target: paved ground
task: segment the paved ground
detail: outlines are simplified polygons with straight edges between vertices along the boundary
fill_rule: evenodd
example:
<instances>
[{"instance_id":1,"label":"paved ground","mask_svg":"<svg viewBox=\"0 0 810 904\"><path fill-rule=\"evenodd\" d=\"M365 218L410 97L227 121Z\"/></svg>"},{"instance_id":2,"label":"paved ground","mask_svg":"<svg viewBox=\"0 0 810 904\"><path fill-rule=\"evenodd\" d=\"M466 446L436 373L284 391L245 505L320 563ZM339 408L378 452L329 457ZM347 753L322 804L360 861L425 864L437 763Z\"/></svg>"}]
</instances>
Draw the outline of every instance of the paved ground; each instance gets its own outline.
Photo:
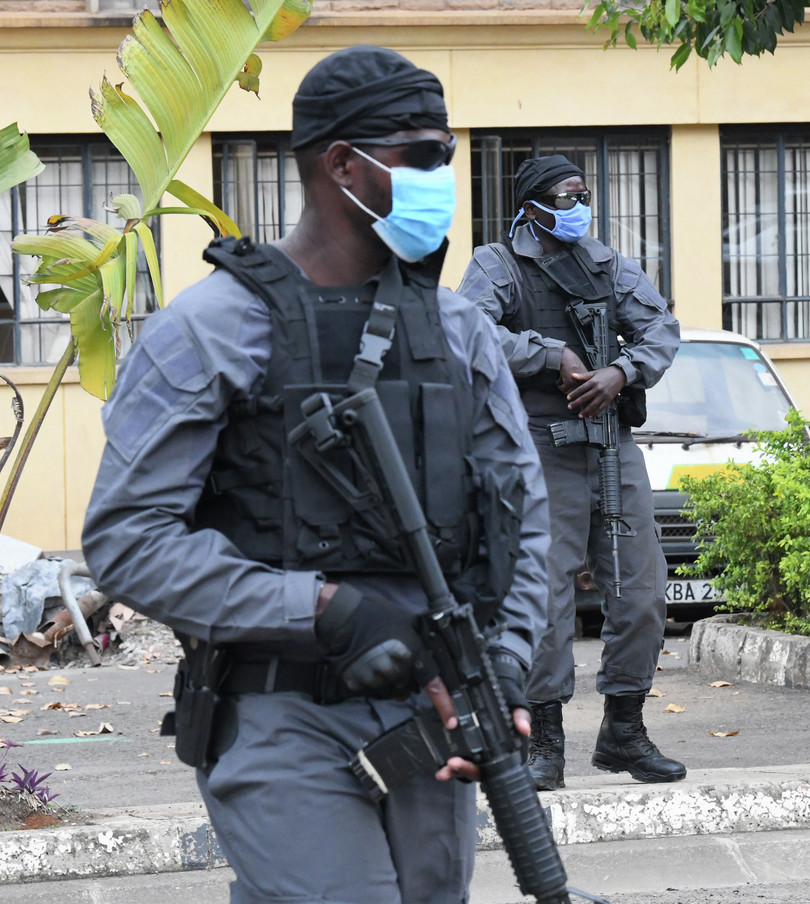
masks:
<instances>
[{"instance_id":1,"label":"paved ground","mask_svg":"<svg viewBox=\"0 0 810 904\"><path fill-rule=\"evenodd\" d=\"M668 888L747 886L810 880L810 747L809 690L715 682L712 676L687 669L689 638L673 628L664 649L645 717L651 735L666 754L682 759L690 770L686 781L670 785L646 785L595 770L589 761L601 714L601 700L593 686L602 644L594 638L575 642L578 683L575 697L565 710L568 766L566 790L540 796L550 813L571 884L593 892L616 895L643 893L650 897L609 898L612 904L692 904L693 898L666 897ZM0 735L24 746L8 750L8 763L52 772L49 783L61 802L86 810L92 824L74 829L4 833L0 838L0 876L4 901L43 904L68 899L77 902L164 901L180 886L200 904L222 901L229 874L207 822L191 771L176 761L171 739L159 735L161 717L170 706L174 666L154 660L135 665L106 664L96 669L76 667L40 672L0 673ZM482 799L479 863L471 904L518 904L521 899L502 851L486 849L498 844ZM762 902L760 897L716 898L717 903Z\"/></svg>"}]
</instances>

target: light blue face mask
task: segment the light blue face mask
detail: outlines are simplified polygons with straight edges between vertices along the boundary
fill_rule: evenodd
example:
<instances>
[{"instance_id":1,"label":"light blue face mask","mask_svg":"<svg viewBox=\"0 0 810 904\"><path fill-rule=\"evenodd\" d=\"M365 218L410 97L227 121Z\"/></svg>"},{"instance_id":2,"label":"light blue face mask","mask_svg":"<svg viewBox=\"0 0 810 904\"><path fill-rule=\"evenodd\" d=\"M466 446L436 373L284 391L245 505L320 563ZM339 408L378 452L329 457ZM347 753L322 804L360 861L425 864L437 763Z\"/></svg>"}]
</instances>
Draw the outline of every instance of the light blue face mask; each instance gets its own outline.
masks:
<instances>
[{"instance_id":1,"label":"light blue face mask","mask_svg":"<svg viewBox=\"0 0 810 904\"><path fill-rule=\"evenodd\" d=\"M431 170L402 167L389 168L355 147L355 152L391 174L392 210L385 218L381 217L363 204L345 188L341 188L357 205L376 220L372 227L382 240L396 256L408 262L416 262L439 248L451 225L456 205L454 170L448 165L443 165Z\"/></svg>"},{"instance_id":2,"label":"light blue face mask","mask_svg":"<svg viewBox=\"0 0 810 904\"><path fill-rule=\"evenodd\" d=\"M561 241L568 243L575 243L586 235L592 221L592 214L590 206L586 206L578 201L573 208L567 210L551 209L532 200L528 202L553 215L556 223L552 229L548 229L536 220L529 223L529 228L535 240L539 241L533 227L538 226L556 237ZM509 235L513 235L515 226L519 219L525 214L523 209L513 221Z\"/></svg>"}]
</instances>

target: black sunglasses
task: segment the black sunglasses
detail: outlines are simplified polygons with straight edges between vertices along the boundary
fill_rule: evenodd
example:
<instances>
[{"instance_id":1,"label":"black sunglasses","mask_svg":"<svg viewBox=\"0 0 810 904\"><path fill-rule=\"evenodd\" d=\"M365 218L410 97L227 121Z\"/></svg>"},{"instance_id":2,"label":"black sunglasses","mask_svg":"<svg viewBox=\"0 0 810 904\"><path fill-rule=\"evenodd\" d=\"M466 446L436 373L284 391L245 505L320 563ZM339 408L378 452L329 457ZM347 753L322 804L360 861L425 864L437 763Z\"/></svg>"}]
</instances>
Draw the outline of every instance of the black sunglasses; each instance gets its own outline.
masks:
<instances>
[{"instance_id":1,"label":"black sunglasses","mask_svg":"<svg viewBox=\"0 0 810 904\"><path fill-rule=\"evenodd\" d=\"M555 195L544 195L540 197L541 202L560 210L568 210L573 208L577 202L581 203L585 206L590 206L591 196L591 191L586 189L582 191L574 191L562 192Z\"/></svg>"},{"instance_id":2,"label":"black sunglasses","mask_svg":"<svg viewBox=\"0 0 810 904\"><path fill-rule=\"evenodd\" d=\"M401 157L406 166L417 169L432 170L444 164L449 164L453 158L457 142L457 136L452 134L449 142L444 142L438 139L393 137L373 138L342 139L353 145L363 145L401 148Z\"/></svg>"}]
</instances>

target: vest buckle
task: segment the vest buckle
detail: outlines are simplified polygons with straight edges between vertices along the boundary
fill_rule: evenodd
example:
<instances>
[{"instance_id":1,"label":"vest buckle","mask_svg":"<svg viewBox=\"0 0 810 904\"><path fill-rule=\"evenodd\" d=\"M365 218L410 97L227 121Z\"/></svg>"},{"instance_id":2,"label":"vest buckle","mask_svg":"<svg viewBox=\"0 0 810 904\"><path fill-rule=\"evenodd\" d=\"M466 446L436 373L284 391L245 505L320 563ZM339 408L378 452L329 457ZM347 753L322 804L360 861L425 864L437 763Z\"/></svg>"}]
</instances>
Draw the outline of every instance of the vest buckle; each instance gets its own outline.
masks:
<instances>
[{"instance_id":1,"label":"vest buckle","mask_svg":"<svg viewBox=\"0 0 810 904\"><path fill-rule=\"evenodd\" d=\"M348 439L343 431L339 430L335 425L332 402L328 394L321 392L310 396L301 403L301 410L307 425L313 437L315 446L319 452L347 445Z\"/></svg>"}]
</instances>

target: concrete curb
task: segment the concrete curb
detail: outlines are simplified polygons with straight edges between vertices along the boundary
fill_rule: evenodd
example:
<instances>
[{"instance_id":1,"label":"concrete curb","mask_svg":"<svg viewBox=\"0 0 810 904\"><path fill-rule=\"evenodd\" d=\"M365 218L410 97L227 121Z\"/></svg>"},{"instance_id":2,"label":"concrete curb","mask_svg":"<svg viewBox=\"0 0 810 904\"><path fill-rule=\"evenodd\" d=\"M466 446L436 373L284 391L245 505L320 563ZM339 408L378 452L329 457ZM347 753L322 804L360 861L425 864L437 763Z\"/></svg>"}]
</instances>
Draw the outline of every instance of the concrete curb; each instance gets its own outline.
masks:
<instances>
[{"instance_id":1,"label":"concrete curb","mask_svg":"<svg viewBox=\"0 0 810 904\"><path fill-rule=\"evenodd\" d=\"M735 615L717 615L694 623L690 637L689 668L729 681L767 684L799 689L810 689L810 637L786 634L737 624Z\"/></svg>"},{"instance_id":2,"label":"concrete curb","mask_svg":"<svg viewBox=\"0 0 810 904\"><path fill-rule=\"evenodd\" d=\"M559 845L695 835L718 835L794 828L810 830L810 764L742 770L728 769L690 772L684 782L648 786L617 775L572 778L565 789L540 796L550 815L554 837ZM98 811L91 825L3 833L0 837L0 884L204 870L227 865L202 803ZM484 797L478 799L478 850L499 850L502 846Z\"/></svg>"}]
</instances>

